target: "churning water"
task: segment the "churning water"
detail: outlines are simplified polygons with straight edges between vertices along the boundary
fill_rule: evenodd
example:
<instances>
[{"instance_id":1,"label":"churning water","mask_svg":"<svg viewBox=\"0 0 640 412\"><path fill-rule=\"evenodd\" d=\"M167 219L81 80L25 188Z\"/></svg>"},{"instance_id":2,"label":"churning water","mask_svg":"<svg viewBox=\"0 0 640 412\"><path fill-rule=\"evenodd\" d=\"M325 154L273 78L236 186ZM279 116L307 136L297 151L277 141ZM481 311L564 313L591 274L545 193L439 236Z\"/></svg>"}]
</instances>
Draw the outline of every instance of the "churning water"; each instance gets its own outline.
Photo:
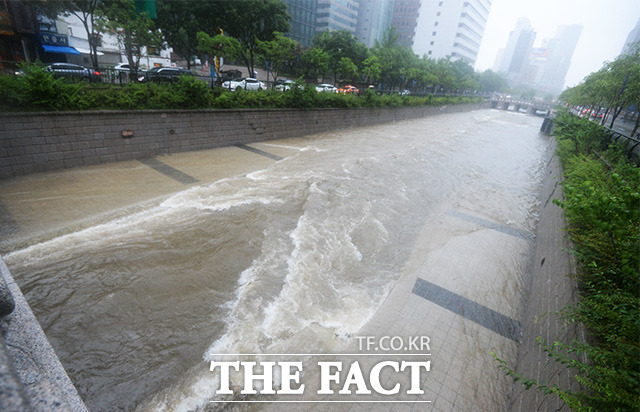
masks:
<instances>
[{"instance_id":1,"label":"churning water","mask_svg":"<svg viewBox=\"0 0 640 412\"><path fill-rule=\"evenodd\" d=\"M504 224L534 231L539 187L547 142L537 134L541 119L512 112L482 110L315 136L296 148L298 153L250 175L230 178L177 193L159 205L130 216L75 232L12 253L4 257L89 409L191 410L204 407L214 391L207 370L208 353L332 353L367 323L393 287L424 223L434 214L455 208L498 219Z\"/></svg>"}]
</instances>

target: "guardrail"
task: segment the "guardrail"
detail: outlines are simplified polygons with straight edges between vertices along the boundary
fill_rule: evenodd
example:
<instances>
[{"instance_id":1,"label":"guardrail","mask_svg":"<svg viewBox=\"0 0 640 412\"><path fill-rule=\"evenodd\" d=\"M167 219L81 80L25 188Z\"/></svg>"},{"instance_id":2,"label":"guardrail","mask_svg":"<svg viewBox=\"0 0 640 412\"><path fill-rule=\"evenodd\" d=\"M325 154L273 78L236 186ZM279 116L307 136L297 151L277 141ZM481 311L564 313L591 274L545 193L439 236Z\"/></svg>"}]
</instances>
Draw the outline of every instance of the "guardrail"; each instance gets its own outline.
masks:
<instances>
[{"instance_id":1,"label":"guardrail","mask_svg":"<svg viewBox=\"0 0 640 412\"><path fill-rule=\"evenodd\" d=\"M615 143L621 146L624 152L630 159L640 165L640 139L616 131L606 126L597 125L605 130L605 138L608 143ZM581 117L578 115L570 111L570 115Z\"/></svg>"},{"instance_id":2,"label":"guardrail","mask_svg":"<svg viewBox=\"0 0 640 412\"><path fill-rule=\"evenodd\" d=\"M608 142L612 142L622 146L623 150L630 158L640 164L640 139L636 138L620 133L606 127L607 131L606 135Z\"/></svg>"}]
</instances>

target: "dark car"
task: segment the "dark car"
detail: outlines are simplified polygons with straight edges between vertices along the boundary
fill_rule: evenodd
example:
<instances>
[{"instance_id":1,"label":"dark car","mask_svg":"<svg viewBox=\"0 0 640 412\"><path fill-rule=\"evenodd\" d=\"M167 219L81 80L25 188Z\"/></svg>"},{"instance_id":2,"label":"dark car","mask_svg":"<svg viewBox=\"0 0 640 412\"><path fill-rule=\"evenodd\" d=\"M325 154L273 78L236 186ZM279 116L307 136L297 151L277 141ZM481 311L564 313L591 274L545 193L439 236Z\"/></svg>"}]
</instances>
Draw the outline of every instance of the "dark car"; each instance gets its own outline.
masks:
<instances>
[{"instance_id":1,"label":"dark car","mask_svg":"<svg viewBox=\"0 0 640 412\"><path fill-rule=\"evenodd\" d=\"M231 80L241 80L242 78L242 74L243 73L238 70L232 69L231 70L221 71L221 82L223 82Z\"/></svg>"},{"instance_id":2,"label":"dark car","mask_svg":"<svg viewBox=\"0 0 640 412\"><path fill-rule=\"evenodd\" d=\"M55 78L64 78L79 81L101 82L102 78L100 72L82 66L69 63L54 63L47 66L46 69L48 72L52 73Z\"/></svg>"},{"instance_id":3,"label":"dark car","mask_svg":"<svg viewBox=\"0 0 640 412\"><path fill-rule=\"evenodd\" d=\"M194 76L191 71L183 68L161 67L154 67L146 72L146 74L138 79L141 82L177 82L179 77L184 75L189 76Z\"/></svg>"}]
</instances>

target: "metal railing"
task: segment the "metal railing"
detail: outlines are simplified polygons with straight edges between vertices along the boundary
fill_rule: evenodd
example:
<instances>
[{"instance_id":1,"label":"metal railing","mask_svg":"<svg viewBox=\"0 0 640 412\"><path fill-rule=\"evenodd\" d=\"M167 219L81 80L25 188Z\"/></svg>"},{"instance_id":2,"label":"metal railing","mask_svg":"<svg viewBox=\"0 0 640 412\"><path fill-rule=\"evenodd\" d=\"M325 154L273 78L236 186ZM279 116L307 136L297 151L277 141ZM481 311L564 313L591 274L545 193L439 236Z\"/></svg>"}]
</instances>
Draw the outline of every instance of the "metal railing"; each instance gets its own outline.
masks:
<instances>
[{"instance_id":1,"label":"metal railing","mask_svg":"<svg viewBox=\"0 0 640 412\"><path fill-rule=\"evenodd\" d=\"M633 160L640 163L640 139L633 137L620 133L608 128L607 128L606 138L610 143L612 142L617 144L621 146L626 154Z\"/></svg>"},{"instance_id":2,"label":"metal railing","mask_svg":"<svg viewBox=\"0 0 640 412\"><path fill-rule=\"evenodd\" d=\"M605 130L605 140L609 143L614 143L622 147L623 151L630 159L640 165L640 140L637 136L633 137L616 131L606 126L598 124L598 126ZM582 117L570 110L569 113L575 116Z\"/></svg>"}]
</instances>

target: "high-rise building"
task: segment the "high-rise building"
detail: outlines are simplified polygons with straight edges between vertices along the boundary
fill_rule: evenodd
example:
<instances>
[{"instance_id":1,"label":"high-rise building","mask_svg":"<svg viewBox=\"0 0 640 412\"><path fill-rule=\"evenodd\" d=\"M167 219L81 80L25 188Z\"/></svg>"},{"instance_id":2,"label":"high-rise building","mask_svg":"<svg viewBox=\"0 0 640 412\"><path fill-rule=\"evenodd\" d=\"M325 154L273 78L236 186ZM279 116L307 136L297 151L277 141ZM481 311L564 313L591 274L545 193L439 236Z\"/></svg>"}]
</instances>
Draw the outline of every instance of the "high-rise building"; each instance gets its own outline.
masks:
<instances>
[{"instance_id":1,"label":"high-rise building","mask_svg":"<svg viewBox=\"0 0 640 412\"><path fill-rule=\"evenodd\" d=\"M527 67L523 70L519 83L527 87L536 88L540 81L544 70L548 61L550 49L543 45L543 47L533 48L530 54Z\"/></svg>"},{"instance_id":2,"label":"high-rise building","mask_svg":"<svg viewBox=\"0 0 640 412\"><path fill-rule=\"evenodd\" d=\"M403 46L407 48L412 48L416 32L416 28L421 4L421 0L395 0L393 11L392 26L395 27L398 38L398 42Z\"/></svg>"},{"instance_id":3,"label":"high-rise building","mask_svg":"<svg viewBox=\"0 0 640 412\"><path fill-rule=\"evenodd\" d=\"M496 56L492 69L495 73L500 72L500 67L504 54L505 50L504 48L500 48L497 53Z\"/></svg>"},{"instance_id":4,"label":"high-rise building","mask_svg":"<svg viewBox=\"0 0 640 412\"><path fill-rule=\"evenodd\" d=\"M283 0L287 5L287 11L291 17L291 30L285 35L297 41L305 47L311 46L312 42L312 39L316 32L316 24L317 6L318 0Z\"/></svg>"},{"instance_id":5,"label":"high-rise building","mask_svg":"<svg viewBox=\"0 0 640 412\"><path fill-rule=\"evenodd\" d=\"M554 38L548 44L549 56L543 72L538 86L540 89L554 94L559 93L563 90L565 78L571 64L571 60L582 31L583 26L579 24L574 25L560 26L557 30Z\"/></svg>"},{"instance_id":6,"label":"high-rise building","mask_svg":"<svg viewBox=\"0 0 640 412\"><path fill-rule=\"evenodd\" d=\"M358 12L359 8L359 0L317 0L316 31L322 32L327 30L331 31L338 30L345 30L354 35L356 34Z\"/></svg>"},{"instance_id":7,"label":"high-rise building","mask_svg":"<svg viewBox=\"0 0 640 412\"><path fill-rule=\"evenodd\" d=\"M515 47L512 54L511 59L507 67L507 73L514 74L522 73L526 69L529 62L529 57L531 53L536 36L536 32L532 30L523 30L520 34L515 43Z\"/></svg>"},{"instance_id":8,"label":"high-rise building","mask_svg":"<svg viewBox=\"0 0 640 412\"><path fill-rule=\"evenodd\" d=\"M571 25L558 27L554 38L544 40L541 47L533 48L536 33L527 18L519 18L514 29L510 34L505 48L499 51L494 68L498 71L506 74L512 86L522 85L527 87L531 87L543 92L556 94L561 92L564 85L565 78L570 66L573 54L582 30L582 25Z\"/></svg>"},{"instance_id":9,"label":"high-rise building","mask_svg":"<svg viewBox=\"0 0 640 412\"><path fill-rule=\"evenodd\" d=\"M418 55L426 55L432 58L442 58L448 56L455 60L463 60L472 65L475 63L485 29L491 5L491 0L422 0L413 48Z\"/></svg>"},{"instance_id":10,"label":"high-rise building","mask_svg":"<svg viewBox=\"0 0 640 412\"><path fill-rule=\"evenodd\" d=\"M639 19L635 27L629 34L626 40L622 50L621 54L626 54L630 52L633 44L636 43L640 42L640 19Z\"/></svg>"},{"instance_id":11,"label":"high-rise building","mask_svg":"<svg viewBox=\"0 0 640 412\"><path fill-rule=\"evenodd\" d=\"M375 42L382 40L386 32L390 29L393 15L394 0L360 0L357 20L356 37L364 44L368 47L374 46Z\"/></svg>"},{"instance_id":12,"label":"high-rise building","mask_svg":"<svg viewBox=\"0 0 640 412\"><path fill-rule=\"evenodd\" d=\"M498 72L509 74L510 78L514 78L524 70L528 63L528 58L532 50L533 44L535 40L536 34L531 25L530 21L526 18L519 18L514 29L510 33L505 48L501 50L502 54L498 62L496 61L496 68Z\"/></svg>"}]
</instances>

